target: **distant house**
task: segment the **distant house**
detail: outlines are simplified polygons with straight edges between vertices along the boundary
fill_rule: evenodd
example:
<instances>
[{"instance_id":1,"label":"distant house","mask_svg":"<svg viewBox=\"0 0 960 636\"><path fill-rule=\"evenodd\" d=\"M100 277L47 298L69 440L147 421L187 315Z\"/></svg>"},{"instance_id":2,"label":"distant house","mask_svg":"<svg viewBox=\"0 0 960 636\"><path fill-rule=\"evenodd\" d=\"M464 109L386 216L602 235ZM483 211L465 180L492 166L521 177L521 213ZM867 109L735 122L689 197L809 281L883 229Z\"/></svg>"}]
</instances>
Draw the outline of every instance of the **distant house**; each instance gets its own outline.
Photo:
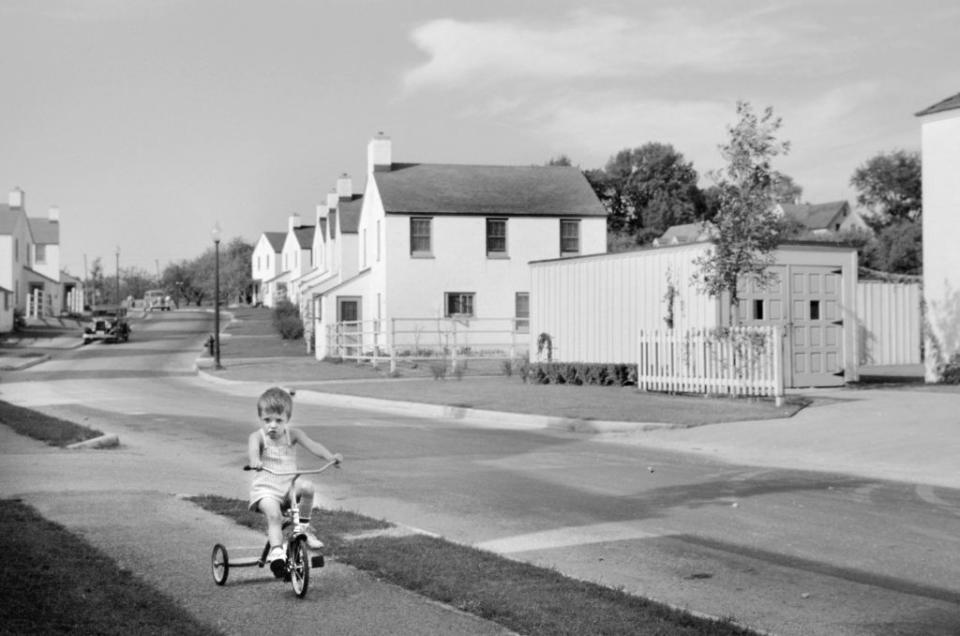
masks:
<instances>
[{"instance_id":1,"label":"distant house","mask_svg":"<svg viewBox=\"0 0 960 636\"><path fill-rule=\"evenodd\" d=\"M287 299L297 305L300 301L300 288L301 278L314 268L312 247L315 233L315 226L299 224L300 215L292 215L290 221L290 225L281 250L281 265L287 288Z\"/></svg>"},{"instance_id":2,"label":"distant house","mask_svg":"<svg viewBox=\"0 0 960 636\"><path fill-rule=\"evenodd\" d=\"M312 296L318 359L330 353L325 337L330 327L341 322L364 327L357 337L362 348L372 348L388 341L390 319L503 319L527 340L531 260L606 252L606 211L578 168L557 166L497 166L393 162L391 139L380 134L367 145L367 180L362 198L337 196L336 216L328 204L325 250L337 250L326 267L343 272L323 284L301 289ZM346 236L355 236L355 250L337 242Z\"/></svg>"},{"instance_id":3,"label":"distant house","mask_svg":"<svg viewBox=\"0 0 960 636\"><path fill-rule=\"evenodd\" d=\"M716 237L716 228L712 223L704 221L671 226L662 236L654 239L653 245L658 247L703 241Z\"/></svg>"},{"instance_id":4,"label":"distant house","mask_svg":"<svg viewBox=\"0 0 960 636\"><path fill-rule=\"evenodd\" d=\"M960 130L960 94L956 94L916 113L921 121L922 160L923 224L923 290L928 328L925 333L926 369L926 381L939 381L938 364L947 362L960 352L960 252L957 248L957 238L960 234Z\"/></svg>"},{"instance_id":5,"label":"distant house","mask_svg":"<svg viewBox=\"0 0 960 636\"><path fill-rule=\"evenodd\" d=\"M869 227L858 213L850 208L849 204L845 201L837 201L819 204L791 204L783 203L777 204L776 211L779 215L793 220L814 235L828 235L853 230L871 231Z\"/></svg>"},{"instance_id":6,"label":"distant house","mask_svg":"<svg viewBox=\"0 0 960 636\"><path fill-rule=\"evenodd\" d=\"M254 246L251 258L253 289L253 303L270 307L274 306L275 288L272 283L281 272L281 254L286 233L281 232L264 232Z\"/></svg>"}]
</instances>

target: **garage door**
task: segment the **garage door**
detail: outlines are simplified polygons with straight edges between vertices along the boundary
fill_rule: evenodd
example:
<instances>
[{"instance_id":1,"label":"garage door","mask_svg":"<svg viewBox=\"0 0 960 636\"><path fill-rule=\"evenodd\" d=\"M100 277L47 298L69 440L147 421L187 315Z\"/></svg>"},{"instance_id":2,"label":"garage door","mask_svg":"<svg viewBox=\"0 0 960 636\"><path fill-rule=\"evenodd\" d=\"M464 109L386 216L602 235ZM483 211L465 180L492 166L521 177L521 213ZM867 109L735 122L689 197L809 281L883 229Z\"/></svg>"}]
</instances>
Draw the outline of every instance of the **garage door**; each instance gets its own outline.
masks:
<instances>
[{"instance_id":1,"label":"garage door","mask_svg":"<svg viewBox=\"0 0 960 636\"><path fill-rule=\"evenodd\" d=\"M827 266L798 266L793 265L770 268L776 276L770 285L762 287L751 281L740 286L738 316L742 325L780 325L784 330L785 338L784 345L785 385L789 387L820 386L835 386L844 384L842 361L842 324L839 311L841 277L835 268Z\"/></svg>"}]
</instances>

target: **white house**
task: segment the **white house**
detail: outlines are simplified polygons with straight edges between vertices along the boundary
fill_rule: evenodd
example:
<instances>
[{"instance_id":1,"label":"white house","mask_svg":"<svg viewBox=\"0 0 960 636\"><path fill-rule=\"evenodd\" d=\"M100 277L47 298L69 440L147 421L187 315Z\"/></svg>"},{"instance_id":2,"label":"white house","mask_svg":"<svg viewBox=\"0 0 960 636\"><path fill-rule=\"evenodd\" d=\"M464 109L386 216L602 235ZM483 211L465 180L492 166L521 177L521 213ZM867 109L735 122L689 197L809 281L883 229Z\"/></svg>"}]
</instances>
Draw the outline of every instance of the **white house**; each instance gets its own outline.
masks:
<instances>
[{"instance_id":1,"label":"white house","mask_svg":"<svg viewBox=\"0 0 960 636\"><path fill-rule=\"evenodd\" d=\"M960 94L955 94L917 113L921 120L922 156L923 226L923 288L927 314L926 353L926 380L933 383L939 379L938 364L949 360L960 351L960 251L957 247L957 240L960 235L960 124Z\"/></svg>"},{"instance_id":2,"label":"white house","mask_svg":"<svg viewBox=\"0 0 960 636\"><path fill-rule=\"evenodd\" d=\"M870 231L869 227L857 211L851 209L847 201L843 200L818 204L791 204L783 203L777 204L775 211L780 215L794 220L813 235L826 235L855 230Z\"/></svg>"},{"instance_id":3,"label":"white house","mask_svg":"<svg viewBox=\"0 0 960 636\"><path fill-rule=\"evenodd\" d=\"M362 195L354 192L352 178L345 174L338 178L336 189L328 194L325 203L316 207L315 229L312 249L314 268L300 278L300 301L301 315L304 319L307 342L311 341L317 318L321 316L322 308L321 300L325 294L358 274L359 264L357 248L357 226L363 201Z\"/></svg>"},{"instance_id":4,"label":"white house","mask_svg":"<svg viewBox=\"0 0 960 636\"><path fill-rule=\"evenodd\" d=\"M505 319L525 336L530 298L530 261L571 255L599 253L606 251L606 211L578 168L557 166L495 166L393 162L392 141L381 133L367 145L368 172L356 228L356 275L316 294L315 330L318 335L327 333L327 327L339 322L369 323L373 328L372 338L364 334L362 347L369 348L388 342L387 325L391 319L454 318L466 320ZM326 339L317 337L316 356L321 359L328 354ZM347 250L342 250L343 259L352 258Z\"/></svg>"},{"instance_id":5,"label":"white house","mask_svg":"<svg viewBox=\"0 0 960 636\"><path fill-rule=\"evenodd\" d=\"M268 307L275 306L275 286L268 281L274 281L281 272L281 256L283 245L286 235L282 232L264 232L254 246L251 258L253 289L253 301Z\"/></svg>"},{"instance_id":6,"label":"white house","mask_svg":"<svg viewBox=\"0 0 960 636\"><path fill-rule=\"evenodd\" d=\"M281 251L281 266L287 285L287 298L296 305L300 302L300 285L302 277L314 268L312 247L315 233L315 225L301 225L299 215L291 215L289 222L289 226Z\"/></svg>"},{"instance_id":7,"label":"white house","mask_svg":"<svg viewBox=\"0 0 960 636\"><path fill-rule=\"evenodd\" d=\"M696 270L695 259L711 247L709 240L620 253L531 262L530 339L544 332L550 336L554 361L614 364L638 363L640 335L672 328L681 332L694 328L713 328L730 324L730 303L726 297L712 297L700 291L691 281ZM740 300L733 323L748 326L780 326L784 332L783 355L786 386L837 385L858 379L858 346L856 313L857 257L856 249L809 242L782 244L774 253L774 283L763 288L747 280L738 292Z\"/></svg>"},{"instance_id":8,"label":"white house","mask_svg":"<svg viewBox=\"0 0 960 636\"><path fill-rule=\"evenodd\" d=\"M25 196L22 190L14 189L9 193L8 204L0 204L0 293L3 297L0 303L0 333L12 330L15 309L26 312L27 299L30 292L30 279L28 275L33 241L29 220L25 211Z\"/></svg>"}]
</instances>

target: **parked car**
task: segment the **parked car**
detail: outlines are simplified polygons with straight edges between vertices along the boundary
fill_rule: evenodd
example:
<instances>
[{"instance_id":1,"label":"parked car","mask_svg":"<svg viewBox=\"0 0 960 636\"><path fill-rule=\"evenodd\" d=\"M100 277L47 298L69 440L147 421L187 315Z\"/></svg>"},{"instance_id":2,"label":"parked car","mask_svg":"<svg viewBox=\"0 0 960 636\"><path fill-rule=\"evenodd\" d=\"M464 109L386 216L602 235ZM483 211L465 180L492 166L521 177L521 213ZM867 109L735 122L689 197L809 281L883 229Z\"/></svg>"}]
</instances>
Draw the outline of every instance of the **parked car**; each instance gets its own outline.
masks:
<instances>
[{"instance_id":1,"label":"parked car","mask_svg":"<svg viewBox=\"0 0 960 636\"><path fill-rule=\"evenodd\" d=\"M144 295L144 306L147 311L159 310L160 311L170 311L172 308L172 302L170 296L163 290L148 290Z\"/></svg>"},{"instance_id":2,"label":"parked car","mask_svg":"<svg viewBox=\"0 0 960 636\"><path fill-rule=\"evenodd\" d=\"M84 345L99 339L105 342L128 342L131 331L126 316L126 308L113 308L98 306L93 309L93 315L84 327L82 336Z\"/></svg>"}]
</instances>

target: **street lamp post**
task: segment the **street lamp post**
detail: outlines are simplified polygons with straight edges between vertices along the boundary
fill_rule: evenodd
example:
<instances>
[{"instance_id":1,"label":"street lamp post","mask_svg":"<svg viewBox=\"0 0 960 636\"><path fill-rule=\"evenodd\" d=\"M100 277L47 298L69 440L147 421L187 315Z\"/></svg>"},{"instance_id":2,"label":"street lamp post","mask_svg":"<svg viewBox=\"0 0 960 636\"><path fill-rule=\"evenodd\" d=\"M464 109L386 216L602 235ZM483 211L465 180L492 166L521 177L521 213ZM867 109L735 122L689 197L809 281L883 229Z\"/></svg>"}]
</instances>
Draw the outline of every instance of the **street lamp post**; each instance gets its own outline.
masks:
<instances>
[{"instance_id":1,"label":"street lamp post","mask_svg":"<svg viewBox=\"0 0 960 636\"><path fill-rule=\"evenodd\" d=\"M120 276L119 261L120 249L117 245L115 254L116 258L116 315L118 322L120 318Z\"/></svg>"},{"instance_id":2,"label":"street lamp post","mask_svg":"<svg viewBox=\"0 0 960 636\"><path fill-rule=\"evenodd\" d=\"M219 262L220 226L217 222L211 232L215 247L215 277L214 302L215 306L214 319L214 370L222 370L220 358L220 305L219 274Z\"/></svg>"}]
</instances>

